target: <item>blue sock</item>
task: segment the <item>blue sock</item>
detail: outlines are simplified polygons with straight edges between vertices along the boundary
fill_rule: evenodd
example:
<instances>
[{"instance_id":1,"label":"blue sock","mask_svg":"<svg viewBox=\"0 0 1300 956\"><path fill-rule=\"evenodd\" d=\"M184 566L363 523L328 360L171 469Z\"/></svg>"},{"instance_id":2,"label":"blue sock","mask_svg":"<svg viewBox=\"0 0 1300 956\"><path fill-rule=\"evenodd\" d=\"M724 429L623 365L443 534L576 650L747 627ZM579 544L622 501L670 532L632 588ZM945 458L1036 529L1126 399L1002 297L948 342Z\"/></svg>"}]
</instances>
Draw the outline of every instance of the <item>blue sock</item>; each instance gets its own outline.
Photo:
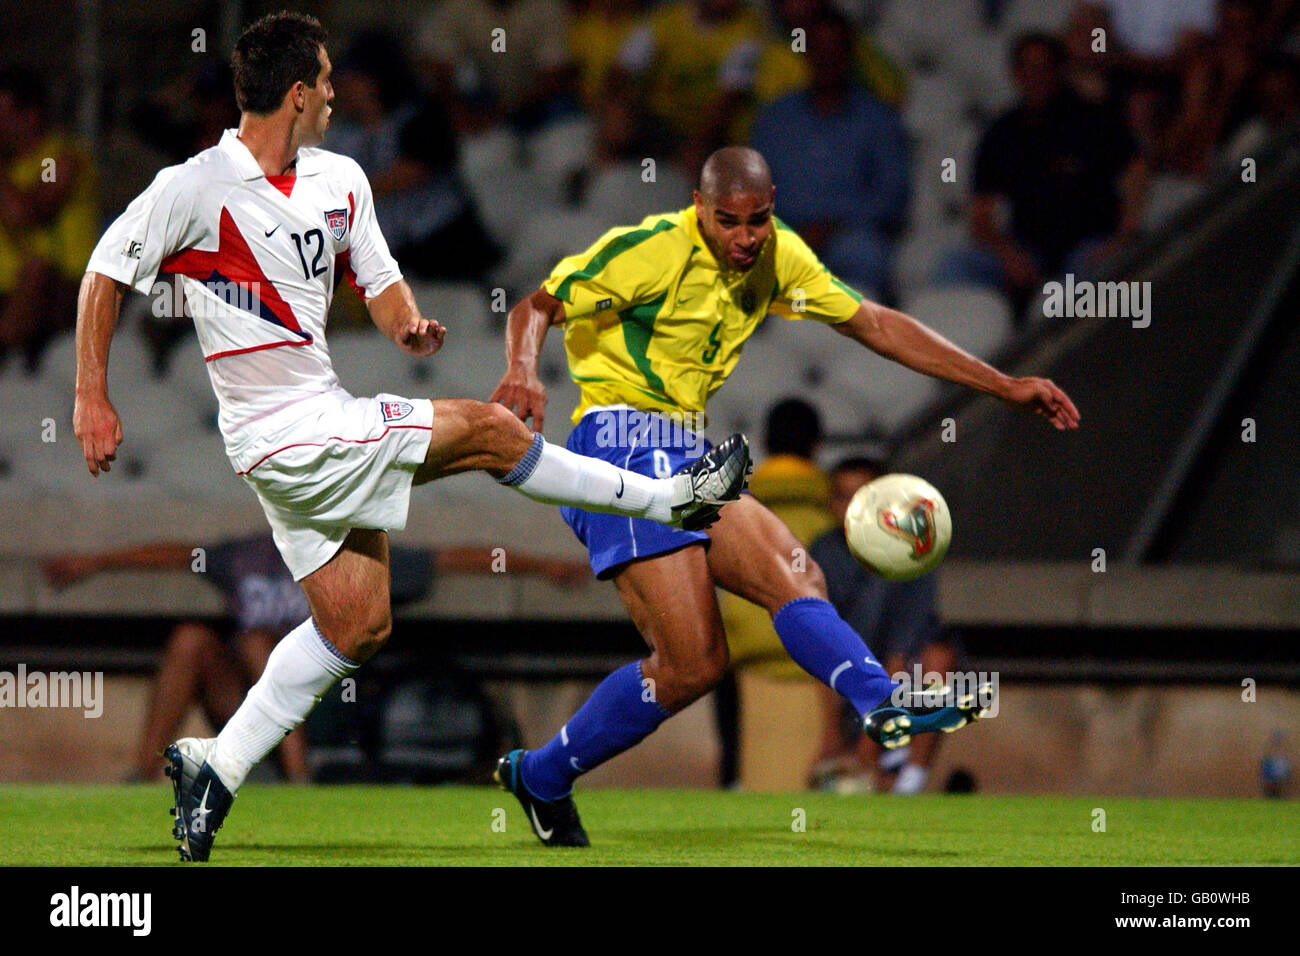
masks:
<instances>
[{"instance_id":1,"label":"blue sock","mask_svg":"<svg viewBox=\"0 0 1300 956\"><path fill-rule=\"evenodd\" d=\"M522 778L528 790L540 800L554 800L568 795L577 777L633 746L657 728L671 713L649 695L644 687L640 661L618 669L602 681L579 710L545 746L524 755L521 767Z\"/></svg>"},{"instance_id":2,"label":"blue sock","mask_svg":"<svg viewBox=\"0 0 1300 956\"><path fill-rule=\"evenodd\" d=\"M787 602L773 616L773 624L791 658L804 669L850 701L863 717L892 694L896 686L853 628L844 621L828 601L815 597L802 597Z\"/></svg>"}]
</instances>

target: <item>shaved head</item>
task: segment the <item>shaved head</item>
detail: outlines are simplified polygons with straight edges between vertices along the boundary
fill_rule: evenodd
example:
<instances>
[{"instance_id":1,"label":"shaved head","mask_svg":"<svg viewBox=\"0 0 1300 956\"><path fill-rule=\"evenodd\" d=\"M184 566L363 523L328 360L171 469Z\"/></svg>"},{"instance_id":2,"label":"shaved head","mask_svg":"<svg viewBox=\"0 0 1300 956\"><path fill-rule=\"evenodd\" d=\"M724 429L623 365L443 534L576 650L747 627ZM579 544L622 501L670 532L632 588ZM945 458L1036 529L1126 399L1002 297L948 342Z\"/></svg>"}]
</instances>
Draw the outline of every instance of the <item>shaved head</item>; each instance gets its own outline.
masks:
<instances>
[{"instance_id":1,"label":"shaved head","mask_svg":"<svg viewBox=\"0 0 1300 956\"><path fill-rule=\"evenodd\" d=\"M699 192L710 204L737 194L749 193L767 197L772 189L771 174L767 164L759 152L748 147L726 147L715 152L708 157L702 169L699 182Z\"/></svg>"},{"instance_id":2,"label":"shaved head","mask_svg":"<svg viewBox=\"0 0 1300 956\"><path fill-rule=\"evenodd\" d=\"M693 194L701 236L721 266L731 270L747 271L754 265L771 232L775 192L767 163L757 151L746 147L727 147L714 152L706 161L701 172L699 187Z\"/></svg>"}]
</instances>

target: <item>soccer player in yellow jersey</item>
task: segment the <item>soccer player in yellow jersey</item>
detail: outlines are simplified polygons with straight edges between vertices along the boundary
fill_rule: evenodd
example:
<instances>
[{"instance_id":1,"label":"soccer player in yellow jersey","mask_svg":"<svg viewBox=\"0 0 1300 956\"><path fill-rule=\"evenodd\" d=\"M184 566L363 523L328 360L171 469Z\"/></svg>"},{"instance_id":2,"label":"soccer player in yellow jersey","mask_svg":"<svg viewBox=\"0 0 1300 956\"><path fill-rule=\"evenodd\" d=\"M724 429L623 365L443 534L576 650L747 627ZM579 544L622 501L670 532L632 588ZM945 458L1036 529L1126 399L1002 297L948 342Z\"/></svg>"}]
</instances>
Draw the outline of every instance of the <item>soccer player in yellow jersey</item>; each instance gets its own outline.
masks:
<instances>
[{"instance_id":1,"label":"soccer player in yellow jersey","mask_svg":"<svg viewBox=\"0 0 1300 956\"><path fill-rule=\"evenodd\" d=\"M1046 378L1010 378L968 354L905 314L863 299L826 270L802 240L774 217L775 190L764 158L752 149L731 146L708 157L691 207L608 232L587 251L561 261L539 290L512 308L507 327L508 370L491 397L541 428L547 396L535 370L544 336L551 326L563 326L571 374L582 389L568 448L647 474L667 476L703 453L707 445L695 430L707 402L737 363L745 340L768 314L815 321L916 371L965 385L1047 417L1058 430L1075 429L1080 415L1066 394ZM893 697L896 686L859 637L828 602L823 575L811 561L802 571L791 566L799 542L781 521L750 495L727 505L707 532L669 529L643 521L564 508L564 517L587 547L598 578L612 579L652 653L612 673L550 742L536 751L513 751L498 762L497 780L520 799L536 835L547 845L588 845L570 793L574 779L640 741L660 723L709 691L724 674L727 652L715 585L765 607L791 658L856 706L868 735L890 749L905 744L913 733L960 728L982 712L973 698L912 706Z\"/></svg>"}]
</instances>

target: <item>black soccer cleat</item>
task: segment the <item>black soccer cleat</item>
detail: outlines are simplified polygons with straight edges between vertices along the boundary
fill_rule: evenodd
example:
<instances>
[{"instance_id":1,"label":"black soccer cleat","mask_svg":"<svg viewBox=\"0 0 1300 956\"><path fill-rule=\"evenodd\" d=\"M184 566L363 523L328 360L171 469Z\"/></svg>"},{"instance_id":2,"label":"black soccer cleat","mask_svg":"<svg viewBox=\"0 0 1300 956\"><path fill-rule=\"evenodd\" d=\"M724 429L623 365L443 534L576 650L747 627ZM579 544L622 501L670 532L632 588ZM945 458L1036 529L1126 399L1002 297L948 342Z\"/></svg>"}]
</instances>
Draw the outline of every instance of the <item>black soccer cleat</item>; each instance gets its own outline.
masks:
<instances>
[{"instance_id":1,"label":"black soccer cleat","mask_svg":"<svg viewBox=\"0 0 1300 956\"><path fill-rule=\"evenodd\" d=\"M513 794L520 802L536 836L548 847L589 847L589 839L582 825L572 796L550 801L543 801L533 796L524 785L520 773L520 762L524 753L523 749L516 749L500 758L493 775L494 779L501 788Z\"/></svg>"},{"instance_id":2,"label":"black soccer cleat","mask_svg":"<svg viewBox=\"0 0 1300 956\"><path fill-rule=\"evenodd\" d=\"M890 751L907 745L914 734L930 732L952 733L985 715L992 701L993 689L991 684L984 683L975 692L956 695L952 687L932 687L912 694L906 703L896 703L892 695L867 714L863 722L863 729L868 737Z\"/></svg>"},{"instance_id":3,"label":"black soccer cleat","mask_svg":"<svg viewBox=\"0 0 1300 956\"><path fill-rule=\"evenodd\" d=\"M738 498L745 488L753 469L746 437L741 433L734 433L695 461L683 466L673 475L677 485L674 489L672 507L674 523L685 530L702 530L716 522L723 505Z\"/></svg>"},{"instance_id":4,"label":"black soccer cleat","mask_svg":"<svg viewBox=\"0 0 1300 956\"><path fill-rule=\"evenodd\" d=\"M172 836L179 842L178 849L183 862L204 862L208 860L214 837L233 803L234 798L205 759L214 741L186 737L166 747L164 755L168 763L164 771L172 780L174 793L173 826Z\"/></svg>"}]
</instances>

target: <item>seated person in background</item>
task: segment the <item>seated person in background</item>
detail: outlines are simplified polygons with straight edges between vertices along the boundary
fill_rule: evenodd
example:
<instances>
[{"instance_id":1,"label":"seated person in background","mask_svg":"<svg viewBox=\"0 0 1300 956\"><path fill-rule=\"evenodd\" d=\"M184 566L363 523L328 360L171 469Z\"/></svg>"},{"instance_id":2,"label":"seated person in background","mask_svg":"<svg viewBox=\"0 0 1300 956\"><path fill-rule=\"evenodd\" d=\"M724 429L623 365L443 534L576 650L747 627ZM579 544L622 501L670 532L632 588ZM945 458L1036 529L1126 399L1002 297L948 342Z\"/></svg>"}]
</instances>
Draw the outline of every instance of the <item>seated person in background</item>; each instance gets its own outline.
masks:
<instances>
[{"instance_id":1,"label":"seated person in background","mask_svg":"<svg viewBox=\"0 0 1300 956\"><path fill-rule=\"evenodd\" d=\"M764 44L754 76L754 97L760 105L809 86L812 63L809 49L797 53L793 46L795 29L802 28L806 45L809 27L833 10L832 4L826 0L777 0L773 10L778 26L778 32ZM879 49L867 33L855 31L852 73L857 84L865 88L875 98L893 109L901 109L907 93L906 75L892 60Z\"/></svg>"},{"instance_id":2,"label":"seated person in background","mask_svg":"<svg viewBox=\"0 0 1300 956\"><path fill-rule=\"evenodd\" d=\"M98 238L98 215L95 172L88 154L73 137L49 127L42 80L28 70L0 69L0 362L10 352L23 353L27 371L35 371L46 343L59 332L74 325L80 279Z\"/></svg>"},{"instance_id":3,"label":"seated person in background","mask_svg":"<svg viewBox=\"0 0 1300 956\"><path fill-rule=\"evenodd\" d=\"M1052 277L1065 271L1086 278L1138 230L1144 171L1124 122L1111 109L1082 102L1064 81L1065 52L1061 41L1047 34L1031 33L1018 38L1012 52L1013 75L1020 98L1015 107L998 117L983 135L976 152L970 222L972 244L947 254L936 271L935 282L946 285L969 283L1004 288L1020 308ZM1008 226L999 225L999 203L1009 207Z\"/></svg>"},{"instance_id":4,"label":"seated person in background","mask_svg":"<svg viewBox=\"0 0 1300 956\"><path fill-rule=\"evenodd\" d=\"M866 458L848 458L836 465L831 474L831 505L837 524L814 542L809 552L824 573L830 600L842 617L859 633L891 675L898 675L919 663L922 674L947 675L955 670L959 649L946 637L936 615L936 580L934 572L912 581L891 583L872 574L849 552L842 525L852 496L865 484L888 471L885 463ZM821 756L814 771L814 784L833 787L877 766L882 775L895 775L891 792L911 795L924 789L940 743L939 733L915 737L909 747L894 750L881 758L882 749L845 718L842 697L817 684L826 717Z\"/></svg>"},{"instance_id":5,"label":"seated person in background","mask_svg":"<svg viewBox=\"0 0 1300 956\"><path fill-rule=\"evenodd\" d=\"M160 777L160 757L192 703L198 703L213 726L224 726L242 702L250 687L261 675L270 654L284 632L311 615L305 595L284 564L269 533L218 542L199 557L190 543L156 543L106 552L63 555L45 562L46 580L60 589L102 571L132 569L202 570L208 580L224 594L235 629L228 642L210 625L194 621L179 623L169 635L155 681L129 780L150 781ZM501 566L491 548L468 545L436 549L390 546L393 607L419 600L429 593L439 574L492 574ZM587 563L509 552L505 558L507 572L541 576L564 588L577 586L592 577ZM304 728L300 726L286 737L275 752L285 780L297 783L309 781Z\"/></svg>"},{"instance_id":6,"label":"seated person in background","mask_svg":"<svg viewBox=\"0 0 1300 956\"><path fill-rule=\"evenodd\" d=\"M801 787L816 733L793 715L807 717L821 685L790 658L765 609L729 593L722 593L721 606L732 670L715 699L720 734L724 741L723 786L739 783L749 790L787 790ZM756 466L748 491L780 518L805 548L833 524L827 475L812 460L822 432L818 411L803 399L789 398L776 403L767 413L764 444L769 456ZM789 559L806 562L806 556L794 555Z\"/></svg>"},{"instance_id":7,"label":"seated person in background","mask_svg":"<svg viewBox=\"0 0 1300 956\"><path fill-rule=\"evenodd\" d=\"M671 0L651 10L644 24L630 33L610 78L616 87L641 94L651 114L662 123L668 136L661 148L675 153L684 169L697 170L713 150L741 134L746 123L743 106L748 100L764 32L759 14L742 0Z\"/></svg>"},{"instance_id":8,"label":"seated person in background","mask_svg":"<svg viewBox=\"0 0 1300 956\"><path fill-rule=\"evenodd\" d=\"M875 98L854 76L854 32L848 21L837 13L826 13L808 28L806 47L811 79L809 88L788 94L764 107L755 124L752 146L764 155L780 188L781 217L805 239L830 271L871 298L880 299L888 286L893 237L904 219L910 191L907 142L898 113Z\"/></svg>"},{"instance_id":9,"label":"seated person in background","mask_svg":"<svg viewBox=\"0 0 1300 956\"><path fill-rule=\"evenodd\" d=\"M606 105L608 80L617 62L619 54L631 33L639 26L643 0L572 0L573 12L568 41L569 57L577 71L577 86L583 111L596 114Z\"/></svg>"},{"instance_id":10,"label":"seated person in background","mask_svg":"<svg viewBox=\"0 0 1300 956\"><path fill-rule=\"evenodd\" d=\"M410 97L416 88L399 41L386 33L372 32L359 35L341 58L333 76L340 116L330 131L332 149L356 160L371 181L377 220L393 254L407 272L421 279L467 281L481 280L502 254L482 225L471 193L460 177L457 137L443 108L435 98Z\"/></svg>"},{"instance_id":11,"label":"seated person in background","mask_svg":"<svg viewBox=\"0 0 1300 956\"><path fill-rule=\"evenodd\" d=\"M445 105L453 127L463 133L479 131L503 122L520 132L531 132L575 110L575 72L569 60L569 12L563 0L447 0L431 6L417 35L419 59L430 85L433 99Z\"/></svg>"}]
</instances>

